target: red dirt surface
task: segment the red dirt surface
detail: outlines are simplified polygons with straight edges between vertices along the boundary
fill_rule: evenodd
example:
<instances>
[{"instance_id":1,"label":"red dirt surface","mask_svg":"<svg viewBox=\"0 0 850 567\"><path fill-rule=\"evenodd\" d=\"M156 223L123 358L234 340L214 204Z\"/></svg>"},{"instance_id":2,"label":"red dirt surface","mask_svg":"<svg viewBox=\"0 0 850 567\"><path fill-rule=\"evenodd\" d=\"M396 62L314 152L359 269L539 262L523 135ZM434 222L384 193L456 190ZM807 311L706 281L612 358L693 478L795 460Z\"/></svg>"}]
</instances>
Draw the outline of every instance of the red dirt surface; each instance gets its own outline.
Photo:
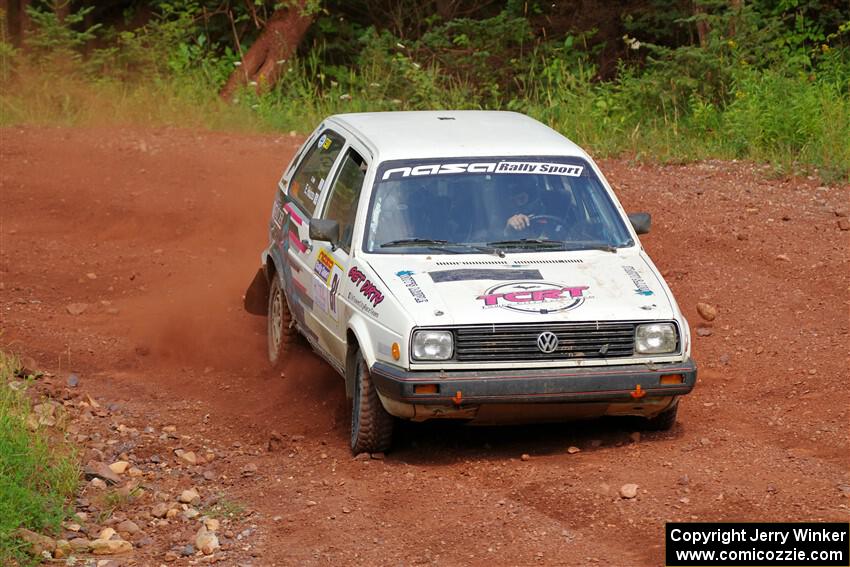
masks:
<instances>
[{"instance_id":1,"label":"red dirt surface","mask_svg":"<svg viewBox=\"0 0 850 567\"><path fill-rule=\"evenodd\" d=\"M133 427L172 425L226 447L238 441L243 449L216 463L219 473L234 479L230 494L250 509L256 565L461 565L663 565L664 521L847 521L849 500L839 487L848 484L848 300L850 288L848 202L850 187L821 187L815 179L774 179L750 163L708 162L685 166L650 166L605 159L600 163L627 209L653 213L653 232L642 241L667 279L692 326L708 325L711 336L694 336L694 357L701 368L697 388L681 403L679 422L671 432L642 434L635 442L632 421L606 420L531 427L470 428L447 424L401 426L394 450L382 460L353 460L348 449L348 413L341 379L304 346L281 375L269 369L265 356L265 319L244 313L240 298L259 264L276 182L300 140L289 137L133 129L78 130L25 127L0 129L0 348L27 355L61 379L74 369L89 392L132 409ZM714 323L702 323L695 307L699 301L718 307ZM639 484L638 498L622 500L617 492L623 483ZM138 550L131 562L157 565L162 556ZM283 448L266 451L271 431L283 434ZM241 479L239 472L248 461L259 466L255 477ZM71 302L89 305L79 316L66 311Z\"/></svg>"}]
</instances>

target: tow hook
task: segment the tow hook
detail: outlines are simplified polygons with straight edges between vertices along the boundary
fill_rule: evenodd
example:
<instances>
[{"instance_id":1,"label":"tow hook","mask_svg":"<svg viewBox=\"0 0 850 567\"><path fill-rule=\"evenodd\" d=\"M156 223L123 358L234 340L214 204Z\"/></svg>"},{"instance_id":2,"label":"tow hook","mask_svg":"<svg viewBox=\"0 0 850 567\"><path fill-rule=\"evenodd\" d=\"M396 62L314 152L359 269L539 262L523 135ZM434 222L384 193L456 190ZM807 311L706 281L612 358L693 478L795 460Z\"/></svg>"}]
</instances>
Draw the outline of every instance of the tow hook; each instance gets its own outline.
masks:
<instances>
[{"instance_id":1,"label":"tow hook","mask_svg":"<svg viewBox=\"0 0 850 567\"><path fill-rule=\"evenodd\" d=\"M646 394L646 391L642 389L640 384L638 384L634 390L630 392L631 397L635 399L639 399L643 398Z\"/></svg>"}]
</instances>

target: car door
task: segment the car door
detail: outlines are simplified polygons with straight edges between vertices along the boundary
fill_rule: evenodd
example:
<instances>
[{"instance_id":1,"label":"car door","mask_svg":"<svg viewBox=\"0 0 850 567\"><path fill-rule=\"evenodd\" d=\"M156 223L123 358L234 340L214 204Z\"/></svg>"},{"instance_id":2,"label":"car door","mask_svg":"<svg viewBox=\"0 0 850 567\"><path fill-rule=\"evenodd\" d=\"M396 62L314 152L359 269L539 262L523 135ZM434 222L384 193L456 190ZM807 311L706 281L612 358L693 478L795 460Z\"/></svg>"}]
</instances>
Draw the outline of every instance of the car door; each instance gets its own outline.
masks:
<instances>
[{"instance_id":1,"label":"car door","mask_svg":"<svg viewBox=\"0 0 850 567\"><path fill-rule=\"evenodd\" d=\"M338 221L340 238L334 246L328 242L313 242L313 264L311 289L314 307L311 313L320 331L322 345L339 361L345 361L347 307L339 298L341 290L346 286L345 276L349 266L355 219L369 164L366 153L355 143L350 143L343 151L339 162L333 173L333 180L323 201L320 218Z\"/></svg>"},{"instance_id":2,"label":"car door","mask_svg":"<svg viewBox=\"0 0 850 567\"><path fill-rule=\"evenodd\" d=\"M339 132L325 128L305 151L288 184L283 210L287 217L288 234L282 235L282 247L286 257L284 279L289 304L293 315L309 339L316 340L316 327L311 313L314 307L312 293L312 276L316 252L309 239L309 223L316 213L322 197L330 186L330 179L345 145L345 139Z\"/></svg>"}]
</instances>

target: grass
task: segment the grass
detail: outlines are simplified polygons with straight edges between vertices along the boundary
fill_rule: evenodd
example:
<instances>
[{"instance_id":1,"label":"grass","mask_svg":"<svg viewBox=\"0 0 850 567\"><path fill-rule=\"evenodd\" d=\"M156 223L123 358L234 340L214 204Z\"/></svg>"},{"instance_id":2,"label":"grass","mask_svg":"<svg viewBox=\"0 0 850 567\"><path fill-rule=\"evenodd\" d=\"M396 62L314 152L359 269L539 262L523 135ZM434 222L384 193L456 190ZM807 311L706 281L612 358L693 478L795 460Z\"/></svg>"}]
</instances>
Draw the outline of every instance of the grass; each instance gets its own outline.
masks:
<instances>
[{"instance_id":1,"label":"grass","mask_svg":"<svg viewBox=\"0 0 850 567\"><path fill-rule=\"evenodd\" d=\"M200 511L202 514L212 518L227 519L238 519L246 510L245 506L241 502L223 497L219 497L215 503L207 507L201 508Z\"/></svg>"},{"instance_id":2,"label":"grass","mask_svg":"<svg viewBox=\"0 0 850 567\"><path fill-rule=\"evenodd\" d=\"M433 67L365 65L334 82L322 82L316 60L293 61L278 87L261 96L242 91L234 104L219 99L216 85L199 72L180 75L154 75L130 81L101 76L94 78L83 73L20 72L0 86L0 126L23 124L77 126L145 125L250 132L286 131L309 132L327 115L348 112L430 109L507 109L521 111L555 128L597 157L628 157L636 160L681 163L704 159L741 159L770 163L780 174L815 174L826 183L850 183L850 90L846 80L789 75L768 69L737 71L731 101L719 106L693 95L673 108L665 105L659 92L661 81L651 75L626 74L614 81L593 83L588 75L576 75L567 69L559 69L545 80L524 76L524 94L511 99L481 99L471 86L448 78Z\"/></svg>"},{"instance_id":3,"label":"grass","mask_svg":"<svg viewBox=\"0 0 850 567\"><path fill-rule=\"evenodd\" d=\"M50 73L18 75L13 83L0 88L0 127L24 124L45 126L90 127L123 125L166 126L235 131L261 131L264 127L249 109L227 104L212 93L203 93L195 86L175 82L154 81L135 84L117 80L103 79L96 81Z\"/></svg>"},{"instance_id":4,"label":"grass","mask_svg":"<svg viewBox=\"0 0 850 567\"><path fill-rule=\"evenodd\" d=\"M40 533L55 533L69 513L68 505L77 489L78 472L73 449L65 440L41 427L32 430L27 423L32 411L31 403L23 388L19 390L9 386L10 382L17 380L16 375L20 365L16 357L0 351L0 564L26 563L25 545L11 535L20 526Z\"/></svg>"}]
</instances>

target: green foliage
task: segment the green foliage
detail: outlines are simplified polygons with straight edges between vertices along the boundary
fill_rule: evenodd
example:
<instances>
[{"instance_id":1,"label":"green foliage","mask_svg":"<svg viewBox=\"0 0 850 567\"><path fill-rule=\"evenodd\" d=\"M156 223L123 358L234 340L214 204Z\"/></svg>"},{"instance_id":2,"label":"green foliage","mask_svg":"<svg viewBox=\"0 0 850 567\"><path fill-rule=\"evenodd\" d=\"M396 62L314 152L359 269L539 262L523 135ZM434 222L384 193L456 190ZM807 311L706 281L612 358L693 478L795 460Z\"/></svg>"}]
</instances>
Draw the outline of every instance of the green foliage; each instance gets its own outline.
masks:
<instances>
[{"instance_id":1,"label":"green foliage","mask_svg":"<svg viewBox=\"0 0 850 567\"><path fill-rule=\"evenodd\" d=\"M160 12L145 25L137 29L118 33L114 38L117 48L111 61L120 75L128 79L142 77L175 80L187 85L195 85L202 90L207 91L219 89L227 79L239 55L229 46L210 39L207 31L196 26L193 10L198 9L195 2L181 3L162 3Z\"/></svg>"},{"instance_id":2,"label":"green foliage","mask_svg":"<svg viewBox=\"0 0 850 567\"><path fill-rule=\"evenodd\" d=\"M61 20L43 11L31 36L37 47L33 52L18 52L0 41L0 74L15 75L15 91L0 95L0 123L23 121L50 123L136 122L244 129L309 130L327 115L343 112L448 108L517 110L539 118L600 156L626 154L642 159L683 160L713 157L766 160L789 172L814 167L825 180L850 180L848 109L850 94L850 18L841 0L747 0L738 6L726 0L650 0L648 9L625 11L623 27L628 33L616 47L599 40L596 29L572 30L548 38L534 22L548 15L546 3L514 1L487 4L487 10L475 12L473 0L452 4L461 16L444 18L429 4L373 2L369 5L391 22L380 28L357 12L356 4L309 4L316 21L299 55L288 62L281 82L260 95L250 86L237 94L234 104L225 104L216 95L277 4L268 0L241 3L206 0L149 1L153 14L143 26L130 29L85 27L82 10ZM52 52L74 54L72 72L52 72L47 64L35 78L21 71ZM600 81L599 63L613 48L620 55L614 78ZM697 42L697 25L705 33ZM97 48L89 39L97 34Z\"/></svg>"},{"instance_id":3,"label":"green foliage","mask_svg":"<svg viewBox=\"0 0 850 567\"><path fill-rule=\"evenodd\" d=\"M846 84L843 90L838 86L825 81L813 82L807 77L788 77L773 70L742 76L736 86L736 98L728 106L722 117L722 132L735 156L772 162L783 165L786 171L793 171L798 162L813 164L821 168L821 177L830 180L837 180L846 175L850 158L850 104Z\"/></svg>"},{"instance_id":4,"label":"green foliage","mask_svg":"<svg viewBox=\"0 0 850 567\"><path fill-rule=\"evenodd\" d=\"M95 39L97 30L101 28L101 24L96 24L86 27L85 23L86 15L92 11L94 7L85 7L76 12L69 14L62 21L52 7L40 8L31 5L26 7L26 12L32 22L33 30L27 38L28 54L32 62L44 65L60 66L65 67L72 62L79 63L82 59L81 49L91 40Z\"/></svg>"},{"instance_id":5,"label":"green foliage","mask_svg":"<svg viewBox=\"0 0 850 567\"><path fill-rule=\"evenodd\" d=\"M17 528L22 527L41 532L55 532L70 510L67 506L76 489L78 472L70 446L61 440L52 440L42 427L31 429L31 409L29 400L24 392L14 389L9 386L20 366L16 358L0 351L0 563L23 559L23 544L11 535Z\"/></svg>"}]
</instances>

